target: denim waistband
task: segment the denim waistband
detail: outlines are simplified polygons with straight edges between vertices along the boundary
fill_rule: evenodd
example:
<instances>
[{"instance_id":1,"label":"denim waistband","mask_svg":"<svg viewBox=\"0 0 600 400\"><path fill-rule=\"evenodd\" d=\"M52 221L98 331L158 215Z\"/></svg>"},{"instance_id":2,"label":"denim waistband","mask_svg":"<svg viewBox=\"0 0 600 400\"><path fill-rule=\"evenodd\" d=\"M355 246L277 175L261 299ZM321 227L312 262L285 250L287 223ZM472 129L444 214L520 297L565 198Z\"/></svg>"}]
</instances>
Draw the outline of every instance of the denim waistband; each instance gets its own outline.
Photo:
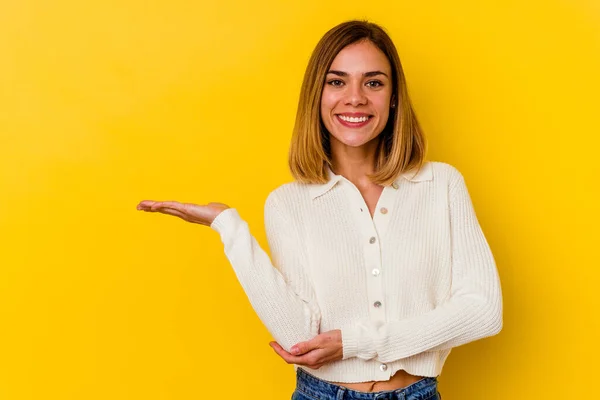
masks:
<instances>
[{"instance_id":1,"label":"denim waistband","mask_svg":"<svg viewBox=\"0 0 600 400\"><path fill-rule=\"evenodd\" d=\"M437 394L437 387L438 381L436 377L426 377L406 387L399 389L387 391L371 392L362 392L349 389L320 379L308 373L299 367L297 369L296 390L297 390L317 399L338 400L425 400L436 397L432 397Z\"/></svg>"}]
</instances>

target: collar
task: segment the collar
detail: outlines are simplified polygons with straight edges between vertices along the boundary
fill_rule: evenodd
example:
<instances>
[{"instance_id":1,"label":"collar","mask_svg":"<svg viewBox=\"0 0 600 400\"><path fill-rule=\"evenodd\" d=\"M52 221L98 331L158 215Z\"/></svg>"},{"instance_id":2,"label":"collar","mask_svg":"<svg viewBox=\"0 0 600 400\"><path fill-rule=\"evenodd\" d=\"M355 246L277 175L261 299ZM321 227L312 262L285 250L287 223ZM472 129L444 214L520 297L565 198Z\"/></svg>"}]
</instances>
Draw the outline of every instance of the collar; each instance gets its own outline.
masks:
<instances>
[{"instance_id":1,"label":"collar","mask_svg":"<svg viewBox=\"0 0 600 400\"><path fill-rule=\"evenodd\" d=\"M416 174L416 169L412 169L403 173L390 185L396 189L399 185L401 180L405 179L411 182L419 182L433 180L433 171L431 162L427 161L423 165L420 171ZM337 184L340 180L345 179L342 175L336 175L327 165L326 169L328 177L328 182L321 184L310 184L309 190L311 198L314 199L326 193Z\"/></svg>"}]
</instances>

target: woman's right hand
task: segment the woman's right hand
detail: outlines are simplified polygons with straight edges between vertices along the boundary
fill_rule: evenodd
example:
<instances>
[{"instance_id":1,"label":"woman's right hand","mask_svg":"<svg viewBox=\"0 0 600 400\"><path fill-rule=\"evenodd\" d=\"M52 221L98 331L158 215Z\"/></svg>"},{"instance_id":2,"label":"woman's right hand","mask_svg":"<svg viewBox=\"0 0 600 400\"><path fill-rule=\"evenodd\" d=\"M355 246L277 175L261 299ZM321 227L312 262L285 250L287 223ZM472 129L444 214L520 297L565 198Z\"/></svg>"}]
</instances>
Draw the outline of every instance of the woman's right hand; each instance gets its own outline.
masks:
<instances>
[{"instance_id":1,"label":"woman's right hand","mask_svg":"<svg viewBox=\"0 0 600 400\"><path fill-rule=\"evenodd\" d=\"M137 210L149 212L157 212L176 216L188 222L197 223L203 225L210 226L216 217L224 210L230 208L228 205L221 203L211 202L206 205L200 205L188 203L181 203L174 201L164 201L142 200L137 206Z\"/></svg>"}]
</instances>

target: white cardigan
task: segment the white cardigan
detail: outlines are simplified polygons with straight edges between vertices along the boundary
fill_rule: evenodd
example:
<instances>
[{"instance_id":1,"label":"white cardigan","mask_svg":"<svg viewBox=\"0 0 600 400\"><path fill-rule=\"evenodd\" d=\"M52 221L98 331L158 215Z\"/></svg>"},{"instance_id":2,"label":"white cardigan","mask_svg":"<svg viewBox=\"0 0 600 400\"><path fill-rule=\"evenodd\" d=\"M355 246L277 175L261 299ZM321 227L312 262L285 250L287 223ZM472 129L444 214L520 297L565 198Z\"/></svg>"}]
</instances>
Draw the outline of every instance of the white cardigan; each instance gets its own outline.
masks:
<instances>
[{"instance_id":1,"label":"white cardigan","mask_svg":"<svg viewBox=\"0 0 600 400\"><path fill-rule=\"evenodd\" d=\"M342 329L343 360L331 362L316 370L301 366L308 372L324 380L342 382L384 381L401 369L418 376L438 376L452 348L479 339L497 334L502 328L502 297L500 281L493 256L479 224L462 174L450 164L428 160L418 174L406 172L382 191L373 219L361 194L351 182L329 170L329 181L324 184L285 183L270 193L265 202L265 225L272 261L251 234L247 224L233 207L217 216L210 227L219 233L227 256L254 309L275 340L285 349L329 330Z\"/></svg>"}]
</instances>

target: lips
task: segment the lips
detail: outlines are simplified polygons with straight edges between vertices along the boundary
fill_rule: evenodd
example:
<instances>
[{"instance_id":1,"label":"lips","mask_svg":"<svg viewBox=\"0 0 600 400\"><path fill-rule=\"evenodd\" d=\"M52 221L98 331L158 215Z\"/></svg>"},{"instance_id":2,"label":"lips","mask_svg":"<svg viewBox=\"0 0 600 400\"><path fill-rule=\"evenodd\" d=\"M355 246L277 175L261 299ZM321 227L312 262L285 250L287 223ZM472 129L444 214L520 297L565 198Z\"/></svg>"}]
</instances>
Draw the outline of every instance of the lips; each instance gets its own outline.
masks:
<instances>
[{"instance_id":1,"label":"lips","mask_svg":"<svg viewBox=\"0 0 600 400\"><path fill-rule=\"evenodd\" d=\"M351 128L359 128L369 124L373 116L368 114L362 113L344 113L340 114L335 114L336 118L341 125Z\"/></svg>"}]
</instances>

